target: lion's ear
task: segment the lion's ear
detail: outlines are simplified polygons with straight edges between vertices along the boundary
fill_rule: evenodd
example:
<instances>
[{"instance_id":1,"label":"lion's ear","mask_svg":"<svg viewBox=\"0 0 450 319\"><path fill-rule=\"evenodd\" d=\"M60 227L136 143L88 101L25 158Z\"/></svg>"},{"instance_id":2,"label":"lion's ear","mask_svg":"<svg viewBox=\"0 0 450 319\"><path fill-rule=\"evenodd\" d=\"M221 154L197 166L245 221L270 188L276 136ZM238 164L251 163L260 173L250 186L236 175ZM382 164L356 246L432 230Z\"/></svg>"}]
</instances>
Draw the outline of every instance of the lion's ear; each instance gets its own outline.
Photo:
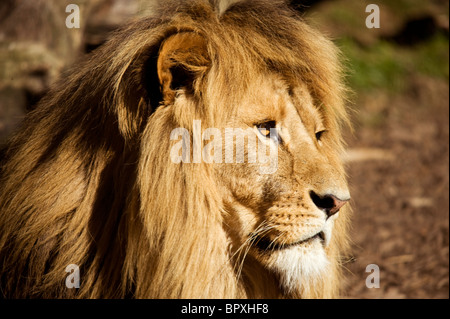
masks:
<instances>
[{"instance_id":1,"label":"lion's ear","mask_svg":"<svg viewBox=\"0 0 450 319\"><path fill-rule=\"evenodd\" d=\"M157 64L157 72L163 99L165 103L171 103L175 100L176 91L182 89L190 93L194 92L196 81L205 74L210 64L210 60L207 50L205 38L193 32L182 32L171 36L164 41L160 48Z\"/></svg>"}]
</instances>

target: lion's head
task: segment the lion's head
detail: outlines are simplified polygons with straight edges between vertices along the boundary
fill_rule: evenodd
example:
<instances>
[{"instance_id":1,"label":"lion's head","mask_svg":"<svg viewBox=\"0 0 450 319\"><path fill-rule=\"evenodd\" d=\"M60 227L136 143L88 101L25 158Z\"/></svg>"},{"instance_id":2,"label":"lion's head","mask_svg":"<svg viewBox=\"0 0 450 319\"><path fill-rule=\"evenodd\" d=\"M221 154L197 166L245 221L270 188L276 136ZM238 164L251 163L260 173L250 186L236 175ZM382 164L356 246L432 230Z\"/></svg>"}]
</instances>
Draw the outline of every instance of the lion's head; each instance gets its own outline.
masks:
<instances>
[{"instance_id":1,"label":"lion's head","mask_svg":"<svg viewBox=\"0 0 450 319\"><path fill-rule=\"evenodd\" d=\"M6 297L135 297L140 298L229 297L333 297L337 294L341 253L345 247L348 216L345 204L350 198L340 157L343 150L340 124L347 122L338 53L332 43L310 27L281 1L235 1L227 6L201 0L182 4L168 5L155 11L154 16L134 23L120 31L67 78L61 81L26 120L23 128L12 141L3 170L0 198L0 234L1 290ZM65 286L66 267L74 263L81 268L81 288L71 290Z\"/></svg>"}]
</instances>

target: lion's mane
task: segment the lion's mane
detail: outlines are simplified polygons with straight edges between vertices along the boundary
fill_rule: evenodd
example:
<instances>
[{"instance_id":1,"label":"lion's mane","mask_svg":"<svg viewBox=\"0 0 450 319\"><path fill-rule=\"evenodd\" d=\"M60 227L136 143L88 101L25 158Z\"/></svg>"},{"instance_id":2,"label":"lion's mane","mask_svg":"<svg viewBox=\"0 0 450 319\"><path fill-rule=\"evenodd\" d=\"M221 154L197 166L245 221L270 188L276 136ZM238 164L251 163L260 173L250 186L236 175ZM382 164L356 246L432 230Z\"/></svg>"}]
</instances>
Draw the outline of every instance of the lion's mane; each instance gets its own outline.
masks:
<instances>
[{"instance_id":1,"label":"lion's mane","mask_svg":"<svg viewBox=\"0 0 450 319\"><path fill-rule=\"evenodd\" d=\"M306 25L298 15L281 1L234 1L228 5L199 1L172 2L154 10L151 17L135 22L116 32L108 42L69 71L24 121L23 126L11 141L2 168L0 184L0 295L7 298L190 298L279 297L283 295L275 281L266 278L265 269L250 260L242 276L238 277L229 252L226 226L223 221L221 197L209 165L175 165L170 162L170 133L173 128L188 126L197 118L210 127L230 115L257 70L267 70L303 79L313 93L313 97L332 121L330 130L337 135L335 148L342 149L339 127L346 117L343 101L344 91L337 51L330 41ZM196 79L192 86L193 94L201 100L206 89L208 94L212 108L207 110L189 105L179 114L174 114L164 105L156 71L156 61L161 45L166 38L180 32L193 32L204 37L210 59L208 68L196 64ZM340 280L337 265L309 294L295 297L333 297ZM341 251L346 242L346 219L341 217L334 232L333 262L338 265ZM80 289L67 289L65 268L71 264L79 265L81 282ZM209 71L208 82L203 75Z\"/></svg>"}]
</instances>

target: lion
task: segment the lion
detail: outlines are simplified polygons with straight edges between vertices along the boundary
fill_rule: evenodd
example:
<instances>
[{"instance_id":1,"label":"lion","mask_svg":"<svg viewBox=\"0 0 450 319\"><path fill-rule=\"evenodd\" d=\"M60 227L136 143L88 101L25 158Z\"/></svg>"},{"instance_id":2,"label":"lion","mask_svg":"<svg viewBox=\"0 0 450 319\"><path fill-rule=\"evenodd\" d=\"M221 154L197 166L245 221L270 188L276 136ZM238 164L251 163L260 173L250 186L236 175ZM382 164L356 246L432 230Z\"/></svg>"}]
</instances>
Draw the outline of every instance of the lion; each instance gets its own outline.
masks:
<instances>
[{"instance_id":1,"label":"lion","mask_svg":"<svg viewBox=\"0 0 450 319\"><path fill-rule=\"evenodd\" d=\"M223 2L195 0L167 2L155 9L149 17L133 22L116 32L110 40L68 71L25 119L22 127L11 140L2 169L0 197L0 291L3 298L338 298L342 279L342 260L348 245L350 213L347 203L350 198L342 157L344 150L342 127L349 124L340 53L333 43L309 25L283 1L264 0ZM174 162L169 153L179 140L170 138L175 128L187 129L194 145L203 146L207 140L196 138L194 122L201 120L201 131L211 127L223 133L227 128L249 129L266 146L266 151L275 150L276 169L268 173L260 169L265 163L206 161ZM67 286L68 264L79 268L79 287ZM236 147L237 137L223 141L222 148L251 154Z\"/></svg>"}]
</instances>

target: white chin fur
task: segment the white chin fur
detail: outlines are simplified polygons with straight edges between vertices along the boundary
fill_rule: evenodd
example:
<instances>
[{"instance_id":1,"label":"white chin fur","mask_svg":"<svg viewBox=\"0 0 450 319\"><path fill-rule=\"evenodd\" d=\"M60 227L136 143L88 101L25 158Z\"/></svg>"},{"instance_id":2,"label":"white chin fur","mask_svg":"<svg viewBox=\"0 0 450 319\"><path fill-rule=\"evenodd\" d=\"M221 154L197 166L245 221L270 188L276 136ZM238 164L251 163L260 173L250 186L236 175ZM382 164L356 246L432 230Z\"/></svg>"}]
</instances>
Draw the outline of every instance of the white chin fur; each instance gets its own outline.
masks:
<instances>
[{"instance_id":1,"label":"white chin fur","mask_svg":"<svg viewBox=\"0 0 450 319\"><path fill-rule=\"evenodd\" d=\"M300 245L277 251L274 251L271 255L269 268L278 273L280 280L280 284L283 290L288 293L292 291L297 291L306 289L315 281L320 279L330 263L323 248L322 244L318 238L312 242L304 246Z\"/></svg>"}]
</instances>

